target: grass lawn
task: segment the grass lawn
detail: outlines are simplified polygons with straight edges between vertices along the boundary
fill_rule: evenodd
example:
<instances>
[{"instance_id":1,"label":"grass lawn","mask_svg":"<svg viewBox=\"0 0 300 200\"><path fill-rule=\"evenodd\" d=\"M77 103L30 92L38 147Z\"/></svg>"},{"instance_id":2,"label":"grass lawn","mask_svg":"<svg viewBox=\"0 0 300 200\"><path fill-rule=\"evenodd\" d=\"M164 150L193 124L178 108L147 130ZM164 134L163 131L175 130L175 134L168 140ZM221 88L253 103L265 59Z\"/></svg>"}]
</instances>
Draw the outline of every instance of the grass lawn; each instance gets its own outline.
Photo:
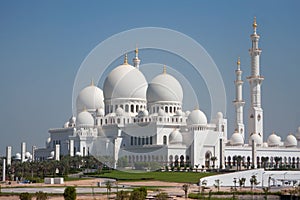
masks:
<instances>
[{"instance_id":1,"label":"grass lawn","mask_svg":"<svg viewBox=\"0 0 300 200\"><path fill-rule=\"evenodd\" d=\"M153 180L170 182L187 183L198 183L200 178L207 176L215 175L217 173L208 173L182 172L139 172L141 173L133 172L128 172L113 170L113 171L102 173L104 174L97 175L97 177L110 178L116 179L119 181L136 181Z\"/></svg>"}]
</instances>

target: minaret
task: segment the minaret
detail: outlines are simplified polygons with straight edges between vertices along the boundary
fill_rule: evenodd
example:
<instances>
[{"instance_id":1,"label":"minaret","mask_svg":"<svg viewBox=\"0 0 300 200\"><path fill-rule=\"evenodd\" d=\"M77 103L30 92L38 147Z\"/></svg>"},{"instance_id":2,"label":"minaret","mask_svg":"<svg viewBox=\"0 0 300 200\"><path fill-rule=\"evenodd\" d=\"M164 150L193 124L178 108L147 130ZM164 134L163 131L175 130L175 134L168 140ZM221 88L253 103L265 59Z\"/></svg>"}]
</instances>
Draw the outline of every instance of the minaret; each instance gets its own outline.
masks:
<instances>
[{"instance_id":1,"label":"minaret","mask_svg":"<svg viewBox=\"0 0 300 200\"><path fill-rule=\"evenodd\" d=\"M243 120L243 109L245 102L243 101L242 94L242 88L243 84L242 77L242 71L240 68L240 58L238 58L237 65L237 70L235 70L236 76L235 84L236 92L236 97L232 104L234 104L236 113L235 128L240 134L242 134L243 139L245 140L245 133L244 135L245 130Z\"/></svg>"},{"instance_id":2,"label":"minaret","mask_svg":"<svg viewBox=\"0 0 300 200\"><path fill-rule=\"evenodd\" d=\"M139 69L140 61L140 59L138 57L138 49L136 46L135 53L135 57L133 58L134 68L135 66L138 70Z\"/></svg>"},{"instance_id":3,"label":"minaret","mask_svg":"<svg viewBox=\"0 0 300 200\"><path fill-rule=\"evenodd\" d=\"M247 77L248 80L250 85L250 90L251 102L249 112L249 124L248 122L249 127L248 132L249 130L249 139L251 134L257 133L263 140L263 110L261 107L261 86L262 82L264 79L264 77L260 76L260 55L262 51L261 50L258 46L258 42L260 37L256 32L257 27L256 18L254 18L253 27L253 34L251 34L252 46L250 50L249 48L249 52L251 57L251 76Z\"/></svg>"}]
</instances>

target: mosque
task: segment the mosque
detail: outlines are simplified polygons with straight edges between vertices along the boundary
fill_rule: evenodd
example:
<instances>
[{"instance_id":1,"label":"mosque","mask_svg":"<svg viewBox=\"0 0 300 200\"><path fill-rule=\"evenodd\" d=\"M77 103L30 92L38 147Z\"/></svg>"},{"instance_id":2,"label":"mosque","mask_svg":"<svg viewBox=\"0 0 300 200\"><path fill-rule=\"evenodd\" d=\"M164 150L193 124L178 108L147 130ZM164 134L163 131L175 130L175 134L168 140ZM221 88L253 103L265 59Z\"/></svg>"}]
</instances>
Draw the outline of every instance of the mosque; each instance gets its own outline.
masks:
<instances>
[{"instance_id":1,"label":"mosque","mask_svg":"<svg viewBox=\"0 0 300 200\"><path fill-rule=\"evenodd\" d=\"M250 85L250 93L251 99L249 110L247 114L248 126L246 130L243 119L244 113L243 109L245 104L242 95L243 84L242 73L239 58L237 64L235 85L236 97L233 102L236 113L235 117L235 130L229 139L227 131L227 120L221 112L216 113L212 121L208 121L204 112L197 108L192 111L182 111L183 91L180 82L167 72L165 66L162 73L158 75L148 84L143 73L139 70L140 61L137 48L135 52L135 56L131 66L126 55L123 64L114 68L106 77L102 90L93 83L81 90L76 100L77 116L73 116L60 128L49 129L50 136L46 142L46 147L34 149L33 160L59 159L59 155L82 156L93 155L105 161L110 167L118 168L119 159L125 159L130 167L139 162L155 162L163 166L185 166L183 165L224 168L235 165L239 156L242 166L256 168L262 166L263 162L267 162L268 167L274 167L279 164L300 169L300 126L296 135L290 134L283 140L273 132L268 136L267 141L263 141L264 130L263 125L263 110L261 102L261 88L264 78L260 73L260 57L262 50L258 47L260 36L257 32L257 25L255 18L253 24L253 32L250 37L252 44L249 50L251 61L251 74L247 78ZM245 142L245 133L247 133L249 140Z\"/></svg>"}]
</instances>

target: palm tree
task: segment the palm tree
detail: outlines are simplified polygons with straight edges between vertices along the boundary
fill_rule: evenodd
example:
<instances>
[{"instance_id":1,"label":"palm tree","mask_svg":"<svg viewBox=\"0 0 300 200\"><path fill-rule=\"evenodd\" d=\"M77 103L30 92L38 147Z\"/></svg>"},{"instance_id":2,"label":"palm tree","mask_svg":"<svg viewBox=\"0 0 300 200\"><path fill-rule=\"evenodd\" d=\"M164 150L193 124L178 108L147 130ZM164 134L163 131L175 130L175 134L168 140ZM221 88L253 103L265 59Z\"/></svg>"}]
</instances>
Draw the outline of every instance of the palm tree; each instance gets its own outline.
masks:
<instances>
[{"instance_id":1,"label":"palm tree","mask_svg":"<svg viewBox=\"0 0 300 200\"><path fill-rule=\"evenodd\" d=\"M278 168L278 163L281 162L282 158L280 157L274 157L275 162L276 164L276 168Z\"/></svg>"},{"instance_id":2,"label":"palm tree","mask_svg":"<svg viewBox=\"0 0 300 200\"><path fill-rule=\"evenodd\" d=\"M256 175L252 175L250 179L251 189L252 191L254 187L255 186L259 184L259 182L257 182L257 180Z\"/></svg>"},{"instance_id":3,"label":"palm tree","mask_svg":"<svg viewBox=\"0 0 300 200\"><path fill-rule=\"evenodd\" d=\"M110 191L111 192L112 185L111 181L107 180L105 183L107 191L107 199L109 196Z\"/></svg>"},{"instance_id":4,"label":"palm tree","mask_svg":"<svg viewBox=\"0 0 300 200\"><path fill-rule=\"evenodd\" d=\"M215 168L215 162L217 159L217 157L215 156L213 156L210 158L213 163L213 168Z\"/></svg>"},{"instance_id":5,"label":"palm tree","mask_svg":"<svg viewBox=\"0 0 300 200\"><path fill-rule=\"evenodd\" d=\"M241 161L243 160L242 156L238 155L240 156L236 156L237 166L237 171L241 170Z\"/></svg>"},{"instance_id":6,"label":"palm tree","mask_svg":"<svg viewBox=\"0 0 300 200\"><path fill-rule=\"evenodd\" d=\"M185 194L185 198L189 197L188 196L188 194L189 184L185 184L182 186L182 190L183 189Z\"/></svg>"},{"instance_id":7,"label":"palm tree","mask_svg":"<svg viewBox=\"0 0 300 200\"><path fill-rule=\"evenodd\" d=\"M244 185L245 187L246 178L240 178L239 181L240 190Z\"/></svg>"},{"instance_id":8,"label":"palm tree","mask_svg":"<svg viewBox=\"0 0 300 200\"><path fill-rule=\"evenodd\" d=\"M219 191L221 182L220 179L216 179L218 180L215 180L215 183L214 185L217 189L219 193Z\"/></svg>"}]
</instances>

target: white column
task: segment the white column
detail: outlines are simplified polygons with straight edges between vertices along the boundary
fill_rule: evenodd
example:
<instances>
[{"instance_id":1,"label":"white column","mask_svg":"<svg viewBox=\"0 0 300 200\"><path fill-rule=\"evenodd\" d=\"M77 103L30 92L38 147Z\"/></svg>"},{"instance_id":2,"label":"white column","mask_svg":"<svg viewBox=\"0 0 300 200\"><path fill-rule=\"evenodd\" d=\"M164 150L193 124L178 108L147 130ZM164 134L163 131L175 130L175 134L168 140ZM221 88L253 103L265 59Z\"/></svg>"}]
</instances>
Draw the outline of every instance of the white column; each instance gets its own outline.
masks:
<instances>
[{"instance_id":1,"label":"white column","mask_svg":"<svg viewBox=\"0 0 300 200\"><path fill-rule=\"evenodd\" d=\"M32 161L35 161L35 154L36 146L32 146Z\"/></svg>"},{"instance_id":2,"label":"white column","mask_svg":"<svg viewBox=\"0 0 300 200\"><path fill-rule=\"evenodd\" d=\"M27 143L23 142L21 144L21 162L25 162L25 158L26 148L26 144Z\"/></svg>"},{"instance_id":3,"label":"white column","mask_svg":"<svg viewBox=\"0 0 300 200\"><path fill-rule=\"evenodd\" d=\"M69 140L69 153L72 158L74 155L74 140Z\"/></svg>"},{"instance_id":4,"label":"white column","mask_svg":"<svg viewBox=\"0 0 300 200\"><path fill-rule=\"evenodd\" d=\"M252 165L254 168L255 170L257 167L257 163L256 154L257 156L256 151L256 143L253 139L252 142Z\"/></svg>"},{"instance_id":5,"label":"white column","mask_svg":"<svg viewBox=\"0 0 300 200\"><path fill-rule=\"evenodd\" d=\"M55 160L59 161L60 159L60 146L61 145L57 144L55 146Z\"/></svg>"},{"instance_id":6,"label":"white column","mask_svg":"<svg viewBox=\"0 0 300 200\"><path fill-rule=\"evenodd\" d=\"M7 163L6 161L7 166L11 165L12 150L12 147L11 146L7 146L6 151L6 155Z\"/></svg>"},{"instance_id":7,"label":"white column","mask_svg":"<svg viewBox=\"0 0 300 200\"><path fill-rule=\"evenodd\" d=\"M6 159L3 159L3 165L2 178L3 183L6 179Z\"/></svg>"},{"instance_id":8,"label":"white column","mask_svg":"<svg viewBox=\"0 0 300 200\"><path fill-rule=\"evenodd\" d=\"M260 75L260 55L262 51L261 50L258 45L258 44L260 37L256 32L257 25L255 17L253 24L253 34L251 34L252 46L249 51L251 58L251 76L247 78L249 82L250 86L250 94L251 100L249 112L249 120L248 124L249 128L249 138L251 134L255 133L259 134L262 138L263 140L263 110L261 106L261 86L262 82L265 78Z\"/></svg>"}]
</instances>

